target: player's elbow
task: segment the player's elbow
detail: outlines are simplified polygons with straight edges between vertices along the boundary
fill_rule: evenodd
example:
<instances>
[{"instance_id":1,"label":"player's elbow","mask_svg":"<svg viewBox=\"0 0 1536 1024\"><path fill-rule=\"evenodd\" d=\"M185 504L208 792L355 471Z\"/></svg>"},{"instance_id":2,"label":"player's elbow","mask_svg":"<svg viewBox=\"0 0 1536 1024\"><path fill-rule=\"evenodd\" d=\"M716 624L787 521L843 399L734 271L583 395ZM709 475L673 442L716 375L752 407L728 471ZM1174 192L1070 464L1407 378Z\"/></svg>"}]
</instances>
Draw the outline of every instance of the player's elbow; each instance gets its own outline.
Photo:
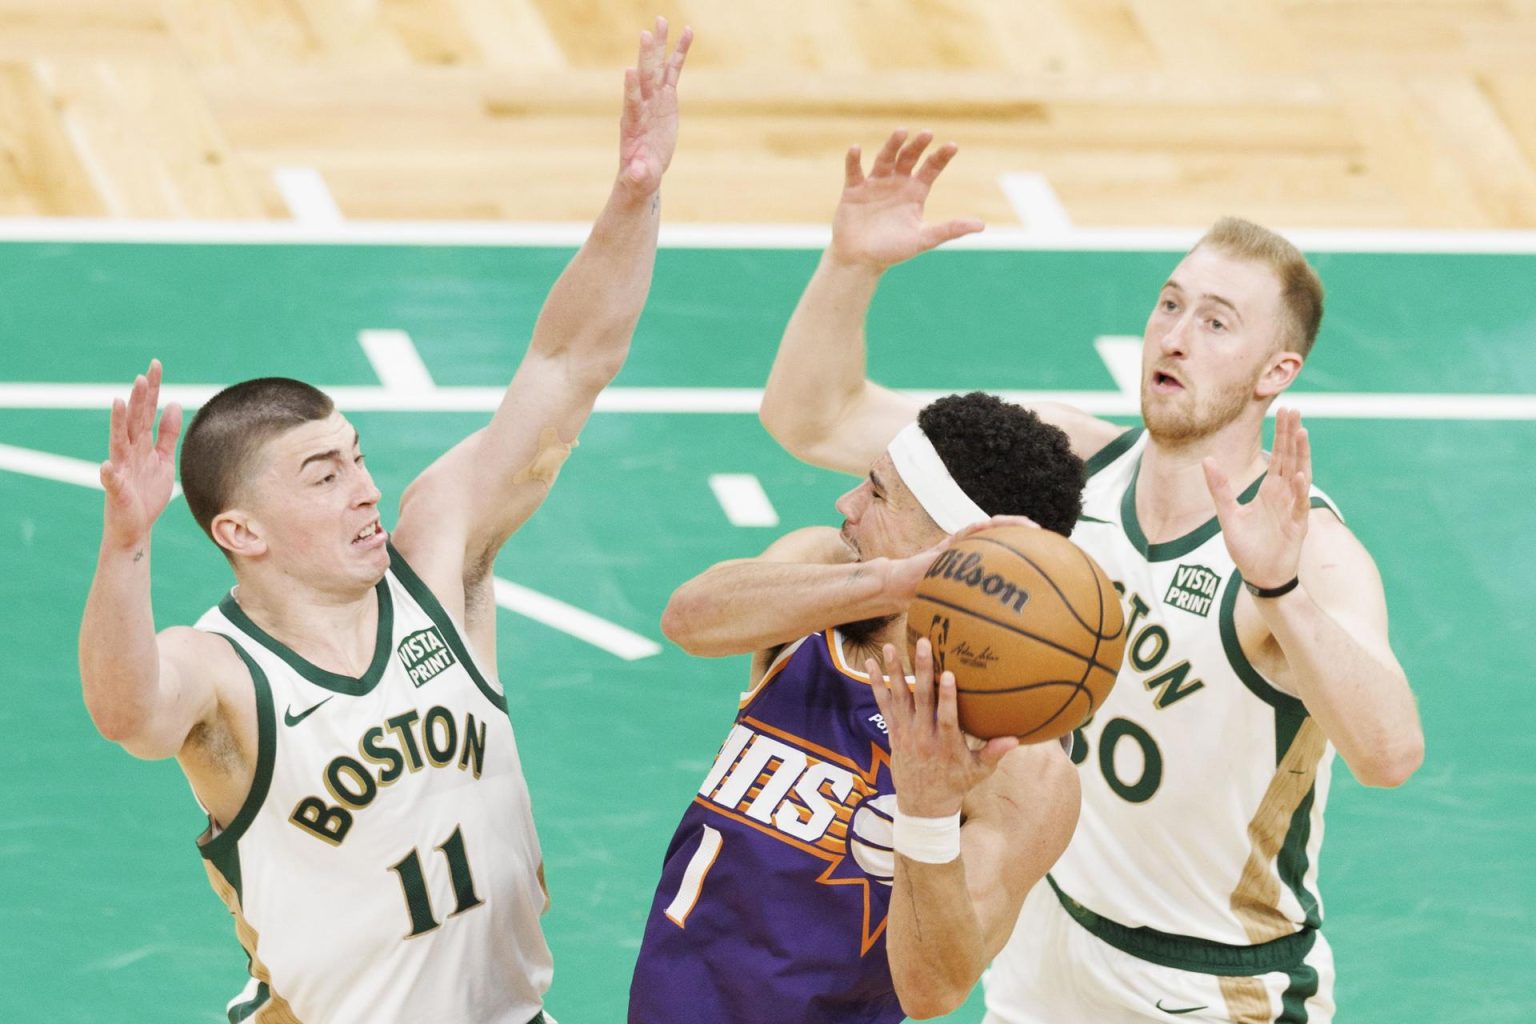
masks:
<instances>
[{"instance_id":1,"label":"player's elbow","mask_svg":"<svg viewBox=\"0 0 1536 1024\"><path fill-rule=\"evenodd\" d=\"M1411 736L1404 737L1358 766L1350 765L1357 780L1364 785L1379 788L1395 788L1405 783L1422 766L1424 755L1424 743L1422 733L1416 730Z\"/></svg>"},{"instance_id":2,"label":"player's elbow","mask_svg":"<svg viewBox=\"0 0 1536 1024\"><path fill-rule=\"evenodd\" d=\"M921 1020L944 1016L960 1008L974 985L974 980L969 984L963 985L928 979L921 983L907 984L897 983L897 994L903 1013L909 1018Z\"/></svg>"},{"instance_id":3,"label":"player's elbow","mask_svg":"<svg viewBox=\"0 0 1536 1024\"><path fill-rule=\"evenodd\" d=\"M685 585L674 592L663 612L661 620L661 630L668 639L690 655L701 657L710 657L722 653L715 650L711 643L705 604L692 588Z\"/></svg>"},{"instance_id":4,"label":"player's elbow","mask_svg":"<svg viewBox=\"0 0 1536 1024\"><path fill-rule=\"evenodd\" d=\"M758 412L760 422L769 435L787 452L802 461L808 462L817 445L824 437L823 425L818 422L799 404L779 398L771 388L765 394Z\"/></svg>"}]
</instances>

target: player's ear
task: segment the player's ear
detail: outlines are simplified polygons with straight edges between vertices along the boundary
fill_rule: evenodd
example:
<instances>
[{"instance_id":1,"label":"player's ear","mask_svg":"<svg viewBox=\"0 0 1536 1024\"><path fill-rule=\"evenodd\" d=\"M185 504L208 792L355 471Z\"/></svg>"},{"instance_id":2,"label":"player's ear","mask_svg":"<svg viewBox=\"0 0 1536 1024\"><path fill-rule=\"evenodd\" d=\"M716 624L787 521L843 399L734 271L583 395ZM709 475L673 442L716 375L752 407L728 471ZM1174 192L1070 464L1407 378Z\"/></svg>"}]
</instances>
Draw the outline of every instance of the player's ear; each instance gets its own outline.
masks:
<instances>
[{"instance_id":1,"label":"player's ear","mask_svg":"<svg viewBox=\"0 0 1536 1024\"><path fill-rule=\"evenodd\" d=\"M210 531L215 542L230 555L248 558L256 557L266 552L265 531L259 521L243 510L235 508L217 514L210 523Z\"/></svg>"},{"instance_id":2,"label":"player's ear","mask_svg":"<svg viewBox=\"0 0 1536 1024\"><path fill-rule=\"evenodd\" d=\"M1304 356L1294 351L1281 350L1270 356L1255 385L1255 396L1261 398L1271 398L1288 389L1297 377L1303 364Z\"/></svg>"}]
</instances>

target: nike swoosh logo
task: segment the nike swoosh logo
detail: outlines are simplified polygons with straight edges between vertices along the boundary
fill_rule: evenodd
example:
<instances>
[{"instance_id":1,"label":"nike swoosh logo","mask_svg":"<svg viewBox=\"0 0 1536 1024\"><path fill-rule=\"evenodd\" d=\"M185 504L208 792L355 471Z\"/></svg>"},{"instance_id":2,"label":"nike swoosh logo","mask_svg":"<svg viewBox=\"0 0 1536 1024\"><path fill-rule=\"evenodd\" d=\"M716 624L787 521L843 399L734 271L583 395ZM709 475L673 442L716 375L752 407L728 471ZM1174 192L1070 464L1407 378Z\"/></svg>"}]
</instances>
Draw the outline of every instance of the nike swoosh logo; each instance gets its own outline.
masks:
<instances>
[{"instance_id":1,"label":"nike swoosh logo","mask_svg":"<svg viewBox=\"0 0 1536 1024\"><path fill-rule=\"evenodd\" d=\"M1155 1004L1156 1008L1165 1013L1173 1015L1181 1015L1199 1011L1209 1008L1205 1005L1175 1009L1164 1007L1160 999Z\"/></svg>"},{"instance_id":2,"label":"nike swoosh logo","mask_svg":"<svg viewBox=\"0 0 1536 1024\"><path fill-rule=\"evenodd\" d=\"M292 711L291 706L285 710L284 719L286 725L290 726L294 726L298 724L325 704L335 696L333 695L326 698L296 715Z\"/></svg>"}]
</instances>

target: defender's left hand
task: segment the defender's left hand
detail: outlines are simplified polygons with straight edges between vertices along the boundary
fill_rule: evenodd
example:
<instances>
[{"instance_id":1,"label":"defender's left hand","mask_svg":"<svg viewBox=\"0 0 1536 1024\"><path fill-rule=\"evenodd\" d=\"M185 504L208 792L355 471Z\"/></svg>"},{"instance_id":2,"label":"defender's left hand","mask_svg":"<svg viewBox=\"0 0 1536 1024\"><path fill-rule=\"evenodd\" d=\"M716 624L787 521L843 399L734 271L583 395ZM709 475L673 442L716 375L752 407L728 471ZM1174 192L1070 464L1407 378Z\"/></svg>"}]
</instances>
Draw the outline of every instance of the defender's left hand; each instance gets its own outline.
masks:
<instances>
[{"instance_id":1,"label":"defender's left hand","mask_svg":"<svg viewBox=\"0 0 1536 1024\"><path fill-rule=\"evenodd\" d=\"M892 752L892 776L902 814L920 817L942 817L959 812L966 792L990 776L1003 756L1020 744L1016 737L995 738L973 751L958 724L957 698L954 674L945 671L935 685L931 644L925 637L917 642L914 667L916 684L909 693L895 646L884 645L884 669L872 658L865 661L870 682L887 728Z\"/></svg>"},{"instance_id":2,"label":"defender's left hand","mask_svg":"<svg viewBox=\"0 0 1536 1024\"><path fill-rule=\"evenodd\" d=\"M624 106L620 124L621 132L619 182L637 197L648 197L656 191L675 151L678 133L677 83L693 38L692 27L685 27L673 52L666 54L668 26L665 18L657 17L655 32L642 31L637 68L626 69Z\"/></svg>"},{"instance_id":3,"label":"defender's left hand","mask_svg":"<svg viewBox=\"0 0 1536 1024\"><path fill-rule=\"evenodd\" d=\"M1202 465L1229 553L1245 580L1260 588L1280 587L1297 576L1303 541L1307 533L1310 504L1311 466L1308 436L1296 410L1283 409L1277 412L1275 436L1270 466L1254 500L1245 505L1238 504L1227 475L1209 458Z\"/></svg>"}]
</instances>

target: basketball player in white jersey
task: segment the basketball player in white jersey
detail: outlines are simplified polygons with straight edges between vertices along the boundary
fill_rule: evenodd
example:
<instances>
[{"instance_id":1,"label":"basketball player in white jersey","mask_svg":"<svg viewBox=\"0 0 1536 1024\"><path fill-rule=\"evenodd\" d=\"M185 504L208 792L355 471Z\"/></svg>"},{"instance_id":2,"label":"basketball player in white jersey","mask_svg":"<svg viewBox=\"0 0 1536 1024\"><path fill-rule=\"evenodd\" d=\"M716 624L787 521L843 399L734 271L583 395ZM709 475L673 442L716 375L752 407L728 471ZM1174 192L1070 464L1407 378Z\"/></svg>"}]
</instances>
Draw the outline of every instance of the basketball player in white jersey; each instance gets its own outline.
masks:
<instances>
[{"instance_id":1,"label":"basketball player in white jersey","mask_svg":"<svg viewBox=\"0 0 1536 1024\"><path fill-rule=\"evenodd\" d=\"M235 385L209 400L187 430L180 478L191 512L232 564L237 586L195 625L155 631L150 584L151 530L171 497L181 412L170 405L153 431L162 370L156 361L112 409L103 540L79 636L84 698L100 733L142 758L177 758L210 822L199 844L211 882L228 906L249 959L250 983L227 1007L230 1022L519 1024L540 1020L553 967L538 919L546 905L540 853L516 746L497 677L491 568L498 549L542 503L601 391L622 366L652 278L661 185L678 137L676 86L692 36L687 28L669 56L663 19L654 31L642 33L637 68L626 72L618 177L590 236L551 290L524 357L490 423L444 454L405 490L391 535L356 432L324 394L297 381L271 377Z\"/></svg>"},{"instance_id":2,"label":"basketball player in white jersey","mask_svg":"<svg viewBox=\"0 0 1536 1024\"><path fill-rule=\"evenodd\" d=\"M1229 218L1219 223L1172 270L1145 325L1141 391L1143 427L1129 431L1066 406L1041 403L1035 411L1064 430L1090 469L1082 521L1073 535L1122 588L1129 632L1125 665L1111 697L1077 738L1083 790L1082 819L1067 852L1028 898L1013 937L994 963L988 986L988 1022L1069 1024L1151 1020L1323 1022L1332 1019L1333 964L1322 934L1317 864L1333 752L1368 786L1397 786L1422 763L1423 738L1412 693L1389 643L1383 588L1372 560L1329 501L1312 487L1308 437L1294 411L1278 412L1273 455L1260 447L1265 413L1299 373L1322 318L1322 285L1295 247L1259 226ZM898 131L885 143L866 178L857 147L849 152L830 245L786 330L762 405L762 421L787 449L808 462L857 474L912 418L918 403L866 380L863 321L881 275L888 267L983 226L973 219L924 224L923 202L956 148L944 145L922 160L932 136Z\"/></svg>"}]
</instances>

